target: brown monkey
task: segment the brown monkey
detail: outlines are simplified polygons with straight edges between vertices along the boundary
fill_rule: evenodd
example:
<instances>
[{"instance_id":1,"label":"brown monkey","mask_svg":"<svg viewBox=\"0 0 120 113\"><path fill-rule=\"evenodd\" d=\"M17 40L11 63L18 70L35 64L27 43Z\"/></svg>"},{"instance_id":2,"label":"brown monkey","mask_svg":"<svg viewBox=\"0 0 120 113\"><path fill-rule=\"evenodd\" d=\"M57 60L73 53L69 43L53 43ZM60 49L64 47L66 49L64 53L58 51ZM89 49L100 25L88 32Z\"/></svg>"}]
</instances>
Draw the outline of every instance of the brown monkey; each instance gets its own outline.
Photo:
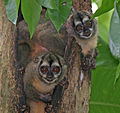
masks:
<instances>
[{"instance_id":1,"label":"brown monkey","mask_svg":"<svg viewBox=\"0 0 120 113\"><path fill-rule=\"evenodd\" d=\"M73 9L70 17L69 17L66 27L67 25L67 30L69 35L74 37L79 45L80 45L85 56L91 51L89 50L95 49L97 45L97 21L94 19L90 21L89 21L92 16L92 14L86 11L80 11L78 12Z\"/></svg>"},{"instance_id":2,"label":"brown monkey","mask_svg":"<svg viewBox=\"0 0 120 113\"><path fill-rule=\"evenodd\" d=\"M36 31L34 34L32 39L30 39L30 36L27 25L24 20L20 22L17 27L18 55L18 63L25 68L24 79L23 77L24 83L24 90L26 95L27 101L28 106L30 106L30 113L44 113L46 105L46 103L50 102L51 101L53 92L56 85L65 77L67 70L67 66L63 58L64 55L65 43L63 40L63 39L65 36L65 34L57 34L55 29L51 22L50 21L46 22L48 23L42 24L41 19L40 22L36 29ZM43 20L45 19L41 18L43 22Z\"/></svg>"},{"instance_id":3,"label":"brown monkey","mask_svg":"<svg viewBox=\"0 0 120 113\"><path fill-rule=\"evenodd\" d=\"M51 100L51 96L53 92L55 87L65 76L67 71L67 67L65 63L63 58L60 56L59 55L48 52L45 51L43 54L43 52L37 56L31 61L28 64L25 70L24 79L24 90L27 98L27 102L29 106L30 104L30 113L40 113L38 104L42 103L43 102L50 102ZM45 107L45 103L41 104L41 105Z\"/></svg>"}]
</instances>

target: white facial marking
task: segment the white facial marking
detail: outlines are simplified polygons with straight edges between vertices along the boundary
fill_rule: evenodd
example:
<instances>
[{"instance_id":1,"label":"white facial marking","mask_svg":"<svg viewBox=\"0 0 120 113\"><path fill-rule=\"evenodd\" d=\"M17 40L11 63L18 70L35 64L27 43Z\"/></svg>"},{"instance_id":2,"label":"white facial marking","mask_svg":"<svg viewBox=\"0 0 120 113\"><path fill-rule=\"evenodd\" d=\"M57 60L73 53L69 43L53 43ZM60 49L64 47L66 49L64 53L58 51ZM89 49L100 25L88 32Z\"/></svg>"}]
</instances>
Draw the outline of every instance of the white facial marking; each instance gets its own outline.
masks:
<instances>
[{"instance_id":1,"label":"white facial marking","mask_svg":"<svg viewBox=\"0 0 120 113\"><path fill-rule=\"evenodd\" d=\"M48 62L44 62L40 65L43 66L49 66Z\"/></svg>"},{"instance_id":2,"label":"white facial marking","mask_svg":"<svg viewBox=\"0 0 120 113\"><path fill-rule=\"evenodd\" d=\"M60 66L58 62L54 62L53 61L52 66Z\"/></svg>"},{"instance_id":3,"label":"white facial marking","mask_svg":"<svg viewBox=\"0 0 120 113\"><path fill-rule=\"evenodd\" d=\"M88 29L91 31L93 31L93 29L91 28Z\"/></svg>"},{"instance_id":4,"label":"white facial marking","mask_svg":"<svg viewBox=\"0 0 120 113\"><path fill-rule=\"evenodd\" d=\"M81 24L81 21L77 21L74 23L76 27L78 25Z\"/></svg>"},{"instance_id":5,"label":"white facial marking","mask_svg":"<svg viewBox=\"0 0 120 113\"><path fill-rule=\"evenodd\" d=\"M81 31L80 36L83 36L83 32L82 33Z\"/></svg>"},{"instance_id":6,"label":"white facial marking","mask_svg":"<svg viewBox=\"0 0 120 113\"><path fill-rule=\"evenodd\" d=\"M42 75L45 79L47 76L46 74L42 74Z\"/></svg>"},{"instance_id":7,"label":"white facial marking","mask_svg":"<svg viewBox=\"0 0 120 113\"><path fill-rule=\"evenodd\" d=\"M83 23L87 22L89 20L88 16L85 16L83 19Z\"/></svg>"}]
</instances>

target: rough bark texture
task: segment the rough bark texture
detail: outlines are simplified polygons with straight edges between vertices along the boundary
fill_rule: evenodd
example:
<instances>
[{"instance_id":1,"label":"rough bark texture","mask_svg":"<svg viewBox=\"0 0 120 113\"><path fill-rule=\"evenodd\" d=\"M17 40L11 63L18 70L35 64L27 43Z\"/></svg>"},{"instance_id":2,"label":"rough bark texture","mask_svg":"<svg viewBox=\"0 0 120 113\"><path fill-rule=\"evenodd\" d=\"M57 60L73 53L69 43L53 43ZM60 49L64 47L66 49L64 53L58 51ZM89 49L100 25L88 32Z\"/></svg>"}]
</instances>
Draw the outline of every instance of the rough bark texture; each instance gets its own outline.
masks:
<instances>
[{"instance_id":1,"label":"rough bark texture","mask_svg":"<svg viewBox=\"0 0 120 113\"><path fill-rule=\"evenodd\" d=\"M20 108L20 98L22 93L20 92L22 91L18 81L19 81L17 76L16 78L16 75L15 61L14 48L15 48L14 41L14 25L7 19L5 7L4 2L4 0L0 0L0 113L18 113ZM23 77L18 77L20 78L22 78Z\"/></svg>"},{"instance_id":2,"label":"rough bark texture","mask_svg":"<svg viewBox=\"0 0 120 113\"><path fill-rule=\"evenodd\" d=\"M77 11L84 10L91 11L89 12L93 11L91 9L91 0L72 0L73 6Z\"/></svg>"}]
</instances>

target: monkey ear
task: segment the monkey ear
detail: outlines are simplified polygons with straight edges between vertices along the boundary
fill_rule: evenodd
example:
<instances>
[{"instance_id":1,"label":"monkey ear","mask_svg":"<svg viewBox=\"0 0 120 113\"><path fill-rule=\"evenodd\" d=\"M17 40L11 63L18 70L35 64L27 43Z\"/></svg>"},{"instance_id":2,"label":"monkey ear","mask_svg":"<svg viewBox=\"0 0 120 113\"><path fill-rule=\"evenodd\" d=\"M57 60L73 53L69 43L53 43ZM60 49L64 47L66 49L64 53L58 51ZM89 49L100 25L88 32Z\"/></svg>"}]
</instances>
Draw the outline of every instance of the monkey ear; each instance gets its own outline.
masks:
<instances>
[{"instance_id":1,"label":"monkey ear","mask_svg":"<svg viewBox=\"0 0 120 113\"><path fill-rule=\"evenodd\" d=\"M23 40L31 38L30 37L30 35L27 24L24 20L20 22L19 22L16 29L17 35L17 39L19 40Z\"/></svg>"},{"instance_id":2,"label":"monkey ear","mask_svg":"<svg viewBox=\"0 0 120 113\"><path fill-rule=\"evenodd\" d=\"M24 67L26 67L26 66L30 60L31 47L27 41L23 41L23 40L20 42L18 42L17 57L18 64L19 64Z\"/></svg>"}]
</instances>

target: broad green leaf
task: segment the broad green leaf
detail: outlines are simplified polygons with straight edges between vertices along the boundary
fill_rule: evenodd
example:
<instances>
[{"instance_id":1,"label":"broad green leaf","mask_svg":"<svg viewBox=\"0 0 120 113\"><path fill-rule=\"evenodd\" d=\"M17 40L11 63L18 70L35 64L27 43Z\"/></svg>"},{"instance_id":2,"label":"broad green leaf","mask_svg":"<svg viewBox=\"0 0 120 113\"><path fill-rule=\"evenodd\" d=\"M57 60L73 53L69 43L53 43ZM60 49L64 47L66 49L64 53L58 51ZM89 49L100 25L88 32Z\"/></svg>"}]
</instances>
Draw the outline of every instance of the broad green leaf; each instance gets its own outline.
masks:
<instances>
[{"instance_id":1,"label":"broad green leaf","mask_svg":"<svg viewBox=\"0 0 120 113\"><path fill-rule=\"evenodd\" d=\"M96 61L97 61L96 64L97 67L112 68L112 67L116 67L116 69L118 64L119 62L119 61L115 59L112 55L110 51L109 45L104 41L103 40L102 38L99 38L98 42L98 46L97 47L98 53ZM95 72L97 68L94 70Z\"/></svg>"},{"instance_id":2,"label":"broad green leaf","mask_svg":"<svg viewBox=\"0 0 120 113\"><path fill-rule=\"evenodd\" d=\"M6 8L6 13L8 18L12 23L16 24L17 19L18 15L17 12L18 12L16 4L16 1L14 0L4 0L4 1Z\"/></svg>"},{"instance_id":3,"label":"broad green leaf","mask_svg":"<svg viewBox=\"0 0 120 113\"><path fill-rule=\"evenodd\" d=\"M119 2L115 2L115 6L111 21L109 35L109 43L110 49L114 57L118 58L120 61L120 2L118 1ZM120 74L120 63L117 68L116 72L115 76L116 74L114 81L114 86L119 78Z\"/></svg>"},{"instance_id":4,"label":"broad green leaf","mask_svg":"<svg viewBox=\"0 0 120 113\"><path fill-rule=\"evenodd\" d=\"M120 58L120 19L118 13L116 9L116 5L115 3L115 8L113 13L110 26L109 37L109 43L110 49L114 57L115 56L116 58Z\"/></svg>"},{"instance_id":5,"label":"broad green leaf","mask_svg":"<svg viewBox=\"0 0 120 113\"><path fill-rule=\"evenodd\" d=\"M4 0L4 4L7 5L8 4L8 0Z\"/></svg>"},{"instance_id":6,"label":"broad green leaf","mask_svg":"<svg viewBox=\"0 0 120 113\"><path fill-rule=\"evenodd\" d=\"M114 86L119 78L120 74L120 61L119 64L117 67L116 74L115 73L116 77L115 75Z\"/></svg>"},{"instance_id":7,"label":"broad green leaf","mask_svg":"<svg viewBox=\"0 0 120 113\"><path fill-rule=\"evenodd\" d=\"M98 28L99 32L98 30L98 35L105 41L108 43L109 41L108 42L109 36L109 30L111 18L113 11L113 10L110 11L98 17ZM107 18L106 19L106 17L107 17Z\"/></svg>"},{"instance_id":8,"label":"broad green leaf","mask_svg":"<svg viewBox=\"0 0 120 113\"><path fill-rule=\"evenodd\" d=\"M20 0L16 0L17 10L18 12L19 10Z\"/></svg>"},{"instance_id":9,"label":"broad green leaf","mask_svg":"<svg viewBox=\"0 0 120 113\"><path fill-rule=\"evenodd\" d=\"M116 9L118 13L120 19L120 0L117 2L116 3Z\"/></svg>"},{"instance_id":10,"label":"broad green leaf","mask_svg":"<svg viewBox=\"0 0 120 113\"><path fill-rule=\"evenodd\" d=\"M99 16L109 11L114 8L114 0L102 0L102 3L100 8L98 8L98 9L94 14L90 20L91 20L95 17Z\"/></svg>"},{"instance_id":11,"label":"broad green leaf","mask_svg":"<svg viewBox=\"0 0 120 113\"><path fill-rule=\"evenodd\" d=\"M57 30L58 31L59 31L61 27L67 19L70 13L70 12L72 5L72 1L70 0L60 0L56 1L57 10L56 8L56 10L54 9L49 9L47 10L49 17L53 23L55 27Z\"/></svg>"},{"instance_id":12,"label":"broad green leaf","mask_svg":"<svg viewBox=\"0 0 120 113\"><path fill-rule=\"evenodd\" d=\"M37 0L39 4L47 8L54 9L56 9L57 8L55 2L55 0Z\"/></svg>"},{"instance_id":13,"label":"broad green leaf","mask_svg":"<svg viewBox=\"0 0 120 113\"><path fill-rule=\"evenodd\" d=\"M90 112L88 113L119 113L120 111L120 96L119 98L120 92L120 84L118 84L115 88L114 85L114 80L117 67L119 63L119 61L114 58L111 53L109 47L107 43L106 43L101 39L99 39L98 48L97 46L98 52L97 61L96 66L96 68L97 69L93 70L92 75L91 85L92 89L90 100ZM120 82L120 80L117 81Z\"/></svg>"},{"instance_id":14,"label":"broad green leaf","mask_svg":"<svg viewBox=\"0 0 120 113\"><path fill-rule=\"evenodd\" d=\"M38 3L36 0L21 0L21 7L23 16L28 25L28 26L30 33L30 37L32 37L32 36L35 31L35 30L40 18L40 15L42 8Z\"/></svg>"},{"instance_id":15,"label":"broad green leaf","mask_svg":"<svg viewBox=\"0 0 120 113\"><path fill-rule=\"evenodd\" d=\"M99 20L98 23L98 28L99 30L98 35L103 38L103 40L107 42L108 44L109 31L105 25L104 22Z\"/></svg>"}]
</instances>

